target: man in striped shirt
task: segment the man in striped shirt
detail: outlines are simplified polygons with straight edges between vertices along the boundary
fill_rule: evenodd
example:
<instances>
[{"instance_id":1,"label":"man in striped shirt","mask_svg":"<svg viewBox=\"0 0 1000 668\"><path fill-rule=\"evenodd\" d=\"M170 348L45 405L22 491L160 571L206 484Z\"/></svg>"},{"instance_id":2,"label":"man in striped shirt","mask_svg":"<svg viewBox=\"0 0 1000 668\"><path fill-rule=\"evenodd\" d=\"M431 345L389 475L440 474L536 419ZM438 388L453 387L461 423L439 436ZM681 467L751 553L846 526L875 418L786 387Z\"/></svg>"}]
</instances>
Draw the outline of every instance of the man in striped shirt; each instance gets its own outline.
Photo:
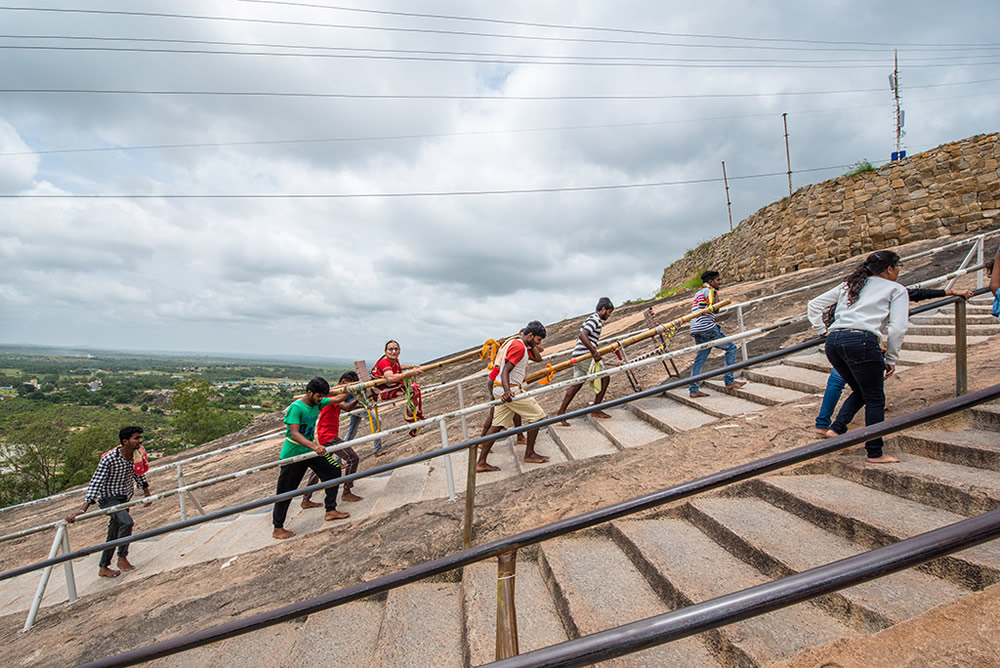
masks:
<instances>
[{"instance_id":1,"label":"man in striped shirt","mask_svg":"<svg viewBox=\"0 0 1000 668\"><path fill-rule=\"evenodd\" d=\"M695 294L692 305L692 312L701 311L716 304L718 290L721 284L720 272L709 270L701 273L702 288ZM690 332L697 345L726 337L716 322L714 313L709 312L693 319L690 325ZM700 374L711 351L711 347L698 350L691 372L692 377ZM732 342L714 346L724 351L726 367L736 362L737 348ZM743 387L746 383L736 381L732 372L724 375L725 389L736 389ZM708 397L707 393L701 392L697 381L689 384L689 395L693 398Z\"/></svg>"},{"instance_id":2,"label":"man in striped shirt","mask_svg":"<svg viewBox=\"0 0 1000 668\"><path fill-rule=\"evenodd\" d=\"M120 446L102 456L88 487L82 509L64 518L69 523L74 523L77 516L85 512L95 501L101 509L125 503L132 498L136 484L142 489L145 496L150 496L150 489L146 476L136 471L135 455L143 441L143 428L136 426L126 426L119 431ZM115 548L103 550L99 566L99 577L116 578L123 571L130 571L136 569L127 559L129 544L118 546L117 570L110 567ZM109 514L107 542L132 535L133 522L127 508Z\"/></svg>"},{"instance_id":3,"label":"man in striped shirt","mask_svg":"<svg viewBox=\"0 0 1000 668\"><path fill-rule=\"evenodd\" d=\"M572 352L572 356L574 360L585 354L589 354L589 358L573 363L574 379L589 375L592 362L596 363L602 361L602 356L598 350L598 345L603 325L610 317L614 309L612 301L606 297L602 297L598 302L593 313L585 320L580 330L576 346ZM568 387L557 415L561 415L565 413L570 403L584 383ZM602 403L610 382L610 378L606 376L601 379L601 386L594 400L594 405ZM612 417L603 411L599 410L592 413L593 417L605 419ZM560 424L567 427L571 424L564 419Z\"/></svg>"}]
</instances>

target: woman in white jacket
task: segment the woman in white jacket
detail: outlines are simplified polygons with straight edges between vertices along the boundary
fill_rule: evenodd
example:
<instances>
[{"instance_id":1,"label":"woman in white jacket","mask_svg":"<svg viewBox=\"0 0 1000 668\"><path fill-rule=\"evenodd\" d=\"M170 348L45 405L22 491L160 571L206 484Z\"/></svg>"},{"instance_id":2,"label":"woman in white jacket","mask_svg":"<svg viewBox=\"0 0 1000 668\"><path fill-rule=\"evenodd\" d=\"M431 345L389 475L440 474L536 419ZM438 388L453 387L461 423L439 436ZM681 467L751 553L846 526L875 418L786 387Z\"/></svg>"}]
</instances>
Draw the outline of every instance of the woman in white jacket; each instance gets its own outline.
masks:
<instances>
[{"instance_id":1,"label":"woman in white jacket","mask_svg":"<svg viewBox=\"0 0 1000 668\"><path fill-rule=\"evenodd\" d=\"M830 362L852 390L827 433L829 437L845 433L849 424L861 407L865 406L865 425L869 426L883 421L885 408L884 379L893 374L908 323L908 296L906 288L897 282L901 265L899 256L895 252L883 250L873 253L839 285L810 301L808 307L809 320L818 334L826 336L825 351ZM894 463L900 460L884 454L882 437L865 442L869 463ZM832 323L824 315L834 306Z\"/></svg>"}]
</instances>

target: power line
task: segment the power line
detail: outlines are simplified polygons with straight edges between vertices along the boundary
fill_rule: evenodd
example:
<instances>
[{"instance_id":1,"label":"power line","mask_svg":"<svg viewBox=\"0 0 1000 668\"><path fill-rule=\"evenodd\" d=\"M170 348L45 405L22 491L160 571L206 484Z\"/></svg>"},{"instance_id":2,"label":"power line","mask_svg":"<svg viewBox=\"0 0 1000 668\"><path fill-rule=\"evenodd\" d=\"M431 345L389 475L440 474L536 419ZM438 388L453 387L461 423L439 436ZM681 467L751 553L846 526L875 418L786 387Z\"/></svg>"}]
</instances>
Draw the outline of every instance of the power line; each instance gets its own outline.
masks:
<instances>
[{"instance_id":1,"label":"power line","mask_svg":"<svg viewBox=\"0 0 1000 668\"><path fill-rule=\"evenodd\" d=\"M776 115L772 112L761 113L637 122L557 126L452 132L370 136L233 141L219 142L202 142L91 147L2 152L0 157L31 155L109 152L201 148L221 148L228 147L370 142L481 136L601 129L618 129L761 118L770 118ZM884 104L871 104L815 109L799 109L789 113L796 115L838 112L882 108ZM966 95L926 98L914 100L921 103L971 98L998 94L991 91Z\"/></svg>"},{"instance_id":2,"label":"power line","mask_svg":"<svg viewBox=\"0 0 1000 668\"><path fill-rule=\"evenodd\" d=\"M265 56L269 57L404 61L514 65L671 68L684 69L885 69L885 63L880 60L834 60L710 59L636 57L564 56L499 54L460 52L301 46L285 45L272 46L244 44L251 47L301 49L325 49L320 53L277 51L255 51L134 47L31 45L0 45L0 50L47 51L74 53L82 52L238 56ZM999 60L968 62L969 58L996 58L996 55L984 56L966 56L940 61L920 62L920 58L907 63L909 69L969 67L999 65ZM103 39L111 41L139 41L132 38L108 38L66 37L61 39ZM226 42L200 41L208 45L225 46ZM41 39L56 39L49 37L34 37ZM147 40L157 42L170 40ZM954 59L966 62L955 63Z\"/></svg>"},{"instance_id":3,"label":"power line","mask_svg":"<svg viewBox=\"0 0 1000 668\"><path fill-rule=\"evenodd\" d=\"M649 95L541 95L535 96L432 94L376 94L255 91L134 90L116 89L23 88L0 89L0 94L70 94L170 96L193 97L265 97L321 99L412 100L472 100L495 101L620 101L643 100L708 99L752 98L757 97L801 97L806 96L869 93L882 93L883 88L830 90L824 91L784 91L749 93L705 93ZM1000 77L970 81L950 82L908 86L912 90L979 84L1000 81Z\"/></svg>"},{"instance_id":4,"label":"power line","mask_svg":"<svg viewBox=\"0 0 1000 668\"><path fill-rule=\"evenodd\" d=\"M295 27L312 27L422 34L451 35L470 37L485 37L515 39L546 42L591 43L603 44L680 47L689 48L774 50L785 51L831 51L884 52L886 47L880 46L869 48L829 48L750 45L739 46L678 43L655 41L569 37L560 37L548 35L526 35L408 27L379 26L252 18L135 11L57 8L45 8L14 6L0 6L0 11L6 11L113 16L232 22ZM979 50L1000 48L999 44L982 46L948 45L941 46L931 45L917 47L934 51L949 50Z\"/></svg>"},{"instance_id":5,"label":"power line","mask_svg":"<svg viewBox=\"0 0 1000 668\"><path fill-rule=\"evenodd\" d=\"M720 177L689 180L582 186L517 189L379 193L239 193L138 194L0 194L0 199L81 199L88 200L119 199L136 200L169 199L183 200L198 199L226 200L237 199L352 199L474 196L606 191L704 184L721 182ZM784 172L728 177L732 180L748 180L784 176ZM796 170L797 174L849 168L853 165L838 165L825 167Z\"/></svg>"},{"instance_id":6,"label":"power line","mask_svg":"<svg viewBox=\"0 0 1000 668\"><path fill-rule=\"evenodd\" d=\"M840 46L851 45L878 46L888 48L908 46L907 47L973 46L992 48L1000 48L1000 43L970 44L910 43L894 43L851 41L839 41L786 38L771 38L692 33L669 32L635 29L535 22L479 17L381 10L282 0L240 0L240 2L269 5L279 5L326 9L348 12L416 18L426 18L452 20L530 27L553 28L569 30L582 30L654 36L744 41L834 45Z\"/></svg>"}]
</instances>

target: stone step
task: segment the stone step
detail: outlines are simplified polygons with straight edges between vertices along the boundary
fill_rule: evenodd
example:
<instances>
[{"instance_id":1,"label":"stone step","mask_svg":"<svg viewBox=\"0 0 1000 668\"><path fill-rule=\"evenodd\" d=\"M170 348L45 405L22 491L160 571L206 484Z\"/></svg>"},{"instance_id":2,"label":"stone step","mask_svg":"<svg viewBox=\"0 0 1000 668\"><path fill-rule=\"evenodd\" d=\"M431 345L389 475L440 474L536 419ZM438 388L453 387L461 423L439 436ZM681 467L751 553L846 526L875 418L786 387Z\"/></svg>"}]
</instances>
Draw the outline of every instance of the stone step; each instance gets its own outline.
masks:
<instances>
[{"instance_id":1,"label":"stone step","mask_svg":"<svg viewBox=\"0 0 1000 668\"><path fill-rule=\"evenodd\" d=\"M550 434L563 450L572 460L579 460L597 456L612 454L619 452L618 448L600 432L587 421L578 419L571 422L571 426L567 427L556 424L547 427Z\"/></svg>"},{"instance_id":2,"label":"stone step","mask_svg":"<svg viewBox=\"0 0 1000 668\"><path fill-rule=\"evenodd\" d=\"M242 514L214 536L186 554L182 561L171 568L207 561L218 558L226 558L250 551L263 548L276 542L271 536L272 527L270 513L262 514ZM289 529L294 531L292 522L286 523ZM321 513L323 509L318 509L311 512Z\"/></svg>"},{"instance_id":3,"label":"stone step","mask_svg":"<svg viewBox=\"0 0 1000 668\"><path fill-rule=\"evenodd\" d=\"M568 639L550 594L542 577L537 560L522 558L516 564L515 608L519 622L518 629L519 652L523 653L561 642ZM496 614L497 604L497 560L489 560L464 567L462 581L466 638L470 665L478 666L495 660Z\"/></svg>"},{"instance_id":4,"label":"stone step","mask_svg":"<svg viewBox=\"0 0 1000 668\"><path fill-rule=\"evenodd\" d=\"M948 352L938 352L907 349L905 347L900 351L899 364L912 366L922 364L936 362L949 359L953 359L954 355Z\"/></svg>"},{"instance_id":5,"label":"stone step","mask_svg":"<svg viewBox=\"0 0 1000 668\"><path fill-rule=\"evenodd\" d=\"M910 317L910 326L923 326L927 325L936 326L949 326L954 327L955 321L954 314L927 315L921 315ZM998 323L998 319L991 315L975 315L967 313L967 325L991 325L996 326Z\"/></svg>"},{"instance_id":6,"label":"stone step","mask_svg":"<svg viewBox=\"0 0 1000 668\"><path fill-rule=\"evenodd\" d=\"M190 650L144 664L153 668L214 668L221 665L250 666L272 666L283 668L319 668L332 665L348 665L358 668L375 668L373 657L383 610L382 602L356 601L335 608Z\"/></svg>"},{"instance_id":7,"label":"stone step","mask_svg":"<svg viewBox=\"0 0 1000 668\"><path fill-rule=\"evenodd\" d=\"M821 351L804 354L794 355L786 357L782 360L782 365L812 370L821 373L828 374L832 367L825 354Z\"/></svg>"},{"instance_id":8,"label":"stone step","mask_svg":"<svg viewBox=\"0 0 1000 668\"><path fill-rule=\"evenodd\" d=\"M430 471L430 463L422 462L394 470L386 486L380 495L371 513L373 516L388 512L406 504L415 502L420 500L427 477Z\"/></svg>"},{"instance_id":9,"label":"stone step","mask_svg":"<svg viewBox=\"0 0 1000 668\"><path fill-rule=\"evenodd\" d=\"M995 432L972 429L957 431L913 430L900 434L893 438L893 443L903 451L909 453L971 467L1000 471L1000 440Z\"/></svg>"},{"instance_id":10,"label":"stone step","mask_svg":"<svg viewBox=\"0 0 1000 668\"><path fill-rule=\"evenodd\" d=\"M706 381L702 386L702 391L723 393L758 404L765 406L779 405L785 403L800 401L808 397L808 394L764 382L749 382L741 388L726 389L723 383L716 381Z\"/></svg>"},{"instance_id":11,"label":"stone step","mask_svg":"<svg viewBox=\"0 0 1000 668\"><path fill-rule=\"evenodd\" d=\"M1000 403L994 402L981 404L969 410L972 420L973 427L988 431L1000 431Z\"/></svg>"},{"instance_id":12,"label":"stone step","mask_svg":"<svg viewBox=\"0 0 1000 668\"><path fill-rule=\"evenodd\" d=\"M620 521L613 523L619 543L663 598L678 608L705 601L771 581L764 574L732 555L690 523L677 519ZM725 665L763 665L793 657L806 648L857 635L855 631L829 615L811 603L807 602L724 626L710 634L717 638L712 644L721 647Z\"/></svg>"},{"instance_id":13,"label":"stone step","mask_svg":"<svg viewBox=\"0 0 1000 668\"><path fill-rule=\"evenodd\" d=\"M545 456L549 457L549 461L542 464L530 463L523 462L523 455L525 446L515 446L516 451L519 455L517 458L517 464L521 473L525 473L556 464L568 461L566 454L559 445L553 438L548 428L540 428L535 444L535 451Z\"/></svg>"},{"instance_id":14,"label":"stone step","mask_svg":"<svg viewBox=\"0 0 1000 668\"><path fill-rule=\"evenodd\" d=\"M623 450L629 448L640 447L664 437L666 433L631 412L624 407L620 407L607 411L613 417L609 419L593 418L590 423L618 448Z\"/></svg>"},{"instance_id":15,"label":"stone step","mask_svg":"<svg viewBox=\"0 0 1000 668\"><path fill-rule=\"evenodd\" d=\"M763 410L766 406L726 394L717 392L709 392L709 397L691 398L687 388L678 388L667 392L670 398L678 402L702 411L715 418L724 418L753 413Z\"/></svg>"},{"instance_id":16,"label":"stone step","mask_svg":"<svg viewBox=\"0 0 1000 668\"><path fill-rule=\"evenodd\" d=\"M757 495L787 511L805 518L826 529L870 548L879 547L962 520L963 516L904 499L830 475L790 475L768 477L752 481L747 486ZM926 563L920 569L970 588L979 589L1000 580L1000 543L995 541Z\"/></svg>"},{"instance_id":17,"label":"stone step","mask_svg":"<svg viewBox=\"0 0 1000 668\"><path fill-rule=\"evenodd\" d=\"M514 451L511 444L513 439L505 438L496 442L491 449L489 461L492 465L500 467L501 471L476 473L476 487L520 474ZM448 497L446 466L444 457L438 457L430 461L431 469L424 486L420 500ZM456 496L464 493L466 489L468 457L468 450L450 454Z\"/></svg>"},{"instance_id":18,"label":"stone step","mask_svg":"<svg viewBox=\"0 0 1000 668\"><path fill-rule=\"evenodd\" d=\"M931 352L937 352L954 353L955 347L955 341L953 336L913 336L907 335L904 339L903 348L907 350ZM989 338L985 336L970 336L967 337L967 344L971 345L984 342Z\"/></svg>"},{"instance_id":19,"label":"stone step","mask_svg":"<svg viewBox=\"0 0 1000 668\"><path fill-rule=\"evenodd\" d=\"M742 559L762 569L772 578L781 578L864 552L863 547L818 527L757 498L743 497L739 498L699 498L690 503L692 521ZM916 616L967 593L962 587L919 571L911 569L848 588L816 601L829 612L863 632L873 633L893 624Z\"/></svg>"},{"instance_id":20,"label":"stone step","mask_svg":"<svg viewBox=\"0 0 1000 668\"><path fill-rule=\"evenodd\" d=\"M576 536L541 543L539 561L542 573L552 592L565 629L571 639L667 612L668 608L625 554L610 540L587 536ZM657 668L666 666L699 668L720 665L698 636L686 638L618 658L612 665Z\"/></svg>"},{"instance_id":21,"label":"stone step","mask_svg":"<svg viewBox=\"0 0 1000 668\"><path fill-rule=\"evenodd\" d=\"M906 336L939 336L948 337L953 339L955 335L955 330L954 326L940 325L911 325L907 330ZM979 325L967 324L967 336L979 336L988 337L1000 333L1000 329L996 324L988 325Z\"/></svg>"},{"instance_id":22,"label":"stone step","mask_svg":"<svg viewBox=\"0 0 1000 668\"><path fill-rule=\"evenodd\" d=\"M443 582L416 582L388 592L384 614L373 655L372 665L382 668L397 666L432 666L444 668L464 668L462 593L460 584ZM346 628L340 631L349 637L357 635L364 629Z\"/></svg>"},{"instance_id":23,"label":"stone step","mask_svg":"<svg viewBox=\"0 0 1000 668\"><path fill-rule=\"evenodd\" d=\"M716 420L716 417L697 409L661 396L654 396L637 400L628 404L628 409L637 416L666 433L679 433L697 428Z\"/></svg>"},{"instance_id":24,"label":"stone step","mask_svg":"<svg viewBox=\"0 0 1000 668\"><path fill-rule=\"evenodd\" d=\"M993 471L954 464L943 461L908 454L901 457L902 461L891 466L872 466L855 457L834 457L825 462L830 468L829 472L852 481L930 506L968 516L974 516L1000 508L1000 477Z\"/></svg>"},{"instance_id":25,"label":"stone step","mask_svg":"<svg viewBox=\"0 0 1000 668\"><path fill-rule=\"evenodd\" d=\"M746 376L751 380L770 384L808 394L822 393L825 389L829 373L829 364L826 371L817 371L809 368L805 368L783 364L753 368L747 371Z\"/></svg>"}]
</instances>

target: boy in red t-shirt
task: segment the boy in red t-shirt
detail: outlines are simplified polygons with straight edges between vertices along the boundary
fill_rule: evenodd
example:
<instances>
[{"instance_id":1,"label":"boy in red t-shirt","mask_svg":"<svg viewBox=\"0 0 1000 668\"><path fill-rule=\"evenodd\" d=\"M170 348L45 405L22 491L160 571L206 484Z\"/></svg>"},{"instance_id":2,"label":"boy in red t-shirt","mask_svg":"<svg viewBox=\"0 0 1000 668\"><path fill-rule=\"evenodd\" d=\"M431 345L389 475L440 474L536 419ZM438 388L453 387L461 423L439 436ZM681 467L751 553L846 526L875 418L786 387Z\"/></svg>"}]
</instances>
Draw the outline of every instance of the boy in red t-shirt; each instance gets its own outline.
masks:
<instances>
[{"instance_id":1,"label":"boy in red t-shirt","mask_svg":"<svg viewBox=\"0 0 1000 668\"><path fill-rule=\"evenodd\" d=\"M320 410L316 425L316 440L321 446L326 447L343 442L339 437L339 424L341 410L351 411L358 407L357 401L352 399L350 394L345 393L331 397L330 402ZM356 472L361 459L353 448L346 447L335 451L343 466L343 476L349 476ZM364 499L352 492L354 481L344 482L341 502L357 502ZM343 374L339 379L338 384L359 382L358 373L351 371ZM304 509L323 506L321 504L311 501L311 493L304 496L300 506ZM312 473L307 482L308 487L320 481L316 474Z\"/></svg>"}]
</instances>

